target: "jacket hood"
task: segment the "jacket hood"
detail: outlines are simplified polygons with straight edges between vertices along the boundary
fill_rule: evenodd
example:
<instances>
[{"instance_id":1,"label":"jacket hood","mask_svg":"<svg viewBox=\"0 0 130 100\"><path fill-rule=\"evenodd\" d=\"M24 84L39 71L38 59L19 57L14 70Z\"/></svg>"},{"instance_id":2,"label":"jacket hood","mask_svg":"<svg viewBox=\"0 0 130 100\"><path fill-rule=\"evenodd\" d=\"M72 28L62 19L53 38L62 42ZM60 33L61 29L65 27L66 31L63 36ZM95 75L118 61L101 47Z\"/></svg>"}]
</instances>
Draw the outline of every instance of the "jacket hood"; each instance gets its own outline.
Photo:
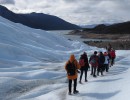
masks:
<instances>
[{"instance_id":1,"label":"jacket hood","mask_svg":"<svg viewBox=\"0 0 130 100\"><path fill-rule=\"evenodd\" d=\"M104 56L107 56L108 55L107 52L104 52Z\"/></svg>"},{"instance_id":2,"label":"jacket hood","mask_svg":"<svg viewBox=\"0 0 130 100\"><path fill-rule=\"evenodd\" d=\"M69 60L71 61L69 62L73 62L75 60L75 56L73 54L71 55Z\"/></svg>"}]
</instances>

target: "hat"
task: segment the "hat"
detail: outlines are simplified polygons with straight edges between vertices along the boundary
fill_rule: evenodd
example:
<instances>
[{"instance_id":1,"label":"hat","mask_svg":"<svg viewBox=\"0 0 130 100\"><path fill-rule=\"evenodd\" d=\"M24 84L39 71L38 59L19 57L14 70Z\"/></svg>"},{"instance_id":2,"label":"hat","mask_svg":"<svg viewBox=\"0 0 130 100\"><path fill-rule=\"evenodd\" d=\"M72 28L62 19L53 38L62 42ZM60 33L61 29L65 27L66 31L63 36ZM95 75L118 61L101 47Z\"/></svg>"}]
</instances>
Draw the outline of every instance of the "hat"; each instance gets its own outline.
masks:
<instances>
[{"instance_id":1,"label":"hat","mask_svg":"<svg viewBox=\"0 0 130 100\"><path fill-rule=\"evenodd\" d=\"M97 54L97 51L94 51L94 54Z\"/></svg>"},{"instance_id":2,"label":"hat","mask_svg":"<svg viewBox=\"0 0 130 100\"><path fill-rule=\"evenodd\" d=\"M105 57L107 54L107 52L104 52Z\"/></svg>"}]
</instances>

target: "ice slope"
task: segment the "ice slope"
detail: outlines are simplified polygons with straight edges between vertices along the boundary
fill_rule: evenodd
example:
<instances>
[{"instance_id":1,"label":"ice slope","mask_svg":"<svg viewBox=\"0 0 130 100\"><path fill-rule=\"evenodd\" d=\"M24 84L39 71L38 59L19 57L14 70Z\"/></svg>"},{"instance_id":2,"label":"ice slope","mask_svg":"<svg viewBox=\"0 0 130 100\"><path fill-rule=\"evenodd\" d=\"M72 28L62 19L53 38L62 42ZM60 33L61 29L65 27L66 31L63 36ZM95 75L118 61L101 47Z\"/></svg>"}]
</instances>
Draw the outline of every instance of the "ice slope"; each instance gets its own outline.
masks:
<instances>
[{"instance_id":1,"label":"ice slope","mask_svg":"<svg viewBox=\"0 0 130 100\"><path fill-rule=\"evenodd\" d=\"M1 17L0 18L0 59L4 62L5 60L10 63L14 61L18 63L15 64L18 65L22 64L18 61L36 62L55 61L61 61L66 59L71 53L75 53L76 54L82 51L87 50L91 50L90 46L86 48L84 45L85 44L80 43L77 41L70 41L63 37L47 32L42 30L34 29L24 26L20 24L16 24L5 19ZM6 67L6 65L4 66L3 64L3 67Z\"/></svg>"},{"instance_id":2,"label":"ice slope","mask_svg":"<svg viewBox=\"0 0 130 100\"><path fill-rule=\"evenodd\" d=\"M64 65L66 61L72 53L75 54L76 58L78 58L80 53L84 51L93 52L93 49L98 49L94 47L92 47L86 46L86 45L77 41L70 41L64 37L41 30L35 29L30 28L20 24L11 22L4 18L0 17L0 81L0 100L13 100L21 95L28 93L33 90L38 88L42 86L42 90L44 87L44 90L39 94L46 93L53 90L54 89L62 87L66 81L65 75L66 75L64 68ZM57 83L60 85L55 85Z\"/></svg>"}]
</instances>

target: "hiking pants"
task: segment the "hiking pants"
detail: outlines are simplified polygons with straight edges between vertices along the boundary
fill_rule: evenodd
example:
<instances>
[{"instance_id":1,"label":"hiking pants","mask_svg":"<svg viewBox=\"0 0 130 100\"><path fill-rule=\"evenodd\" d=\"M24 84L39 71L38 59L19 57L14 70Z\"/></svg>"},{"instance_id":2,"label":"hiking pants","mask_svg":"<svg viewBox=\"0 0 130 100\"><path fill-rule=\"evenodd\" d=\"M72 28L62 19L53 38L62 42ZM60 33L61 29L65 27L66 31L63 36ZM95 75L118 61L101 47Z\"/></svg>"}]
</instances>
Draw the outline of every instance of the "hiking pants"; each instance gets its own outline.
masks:
<instances>
[{"instance_id":1,"label":"hiking pants","mask_svg":"<svg viewBox=\"0 0 130 100\"><path fill-rule=\"evenodd\" d=\"M91 75L96 75L96 67L94 66L90 67L92 68L91 71Z\"/></svg>"},{"instance_id":2,"label":"hiking pants","mask_svg":"<svg viewBox=\"0 0 130 100\"><path fill-rule=\"evenodd\" d=\"M108 72L109 66L109 64L104 64L104 65L106 72Z\"/></svg>"},{"instance_id":3,"label":"hiking pants","mask_svg":"<svg viewBox=\"0 0 130 100\"><path fill-rule=\"evenodd\" d=\"M111 62L112 67L113 66L115 57L112 57Z\"/></svg>"},{"instance_id":4,"label":"hiking pants","mask_svg":"<svg viewBox=\"0 0 130 100\"><path fill-rule=\"evenodd\" d=\"M73 88L74 86L73 91L76 91L77 83L77 78L73 80L74 82L74 85ZM72 82L72 80L70 78L69 81L69 85L68 83L69 87L69 91L71 94Z\"/></svg>"},{"instance_id":5,"label":"hiking pants","mask_svg":"<svg viewBox=\"0 0 130 100\"><path fill-rule=\"evenodd\" d=\"M87 79L87 73L88 69L87 68L85 69L81 69L80 78L80 83L82 79L83 72L85 72L85 82Z\"/></svg>"},{"instance_id":6,"label":"hiking pants","mask_svg":"<svg viewBox=\"0 0 130 100\"><path fill-rule=\"evenodd\" d=\"M101 75L103 75L104 67L105 69L104 64L99 64L97 70L97 74L98 76L100 71L101 73Z\"/></svg>"},{"instance_id":7,"label":"hiking pants","mask_svg":"<svg viewBox=\"0 0 130 100\"><path fill-rule=\"evenodd\" d=\"M100 71L101 75L103 75L103 72L101 68L98 68L97 70L97 74L98 76Z\"/></svg>"}]
</instances>

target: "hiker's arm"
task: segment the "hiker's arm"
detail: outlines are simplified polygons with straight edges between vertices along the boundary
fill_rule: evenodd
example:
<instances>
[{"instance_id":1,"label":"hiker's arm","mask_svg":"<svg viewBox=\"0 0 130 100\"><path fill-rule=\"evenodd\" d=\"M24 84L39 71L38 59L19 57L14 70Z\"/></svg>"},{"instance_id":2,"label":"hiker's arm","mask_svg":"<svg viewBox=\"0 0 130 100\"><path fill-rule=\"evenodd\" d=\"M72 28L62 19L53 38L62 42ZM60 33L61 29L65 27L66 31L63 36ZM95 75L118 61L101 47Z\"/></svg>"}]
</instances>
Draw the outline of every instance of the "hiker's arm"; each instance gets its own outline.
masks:
<instances>
[{"instance_id":1,"label":"hiker's arm","mask_svg":"<svg viewBox=\"0 0 130 100\"><path fill-rule=\"evenodd\" d=\"M78 60L75 60L77 69L80 69L81 67L77 61Z\"/></svg>"},{"instance_id":2,"label":"hiker's arm","mask_svg":"<svg viewBox=\"0 0 130 100\"><path fill-rule=\"evenodd\" d=\"M90 63L92 56L89 58L89 63Z\"/></svg>"},{"instance_id":3,"label":"hiker's arm","mask_svg":"<svg viewBox=\"0 0 130 100\"><path fill-rule=\"evenodd\" d=\"M67 72L66 66L68 62L67 61L64 67Z\"/></svg>"}]
</instances>

